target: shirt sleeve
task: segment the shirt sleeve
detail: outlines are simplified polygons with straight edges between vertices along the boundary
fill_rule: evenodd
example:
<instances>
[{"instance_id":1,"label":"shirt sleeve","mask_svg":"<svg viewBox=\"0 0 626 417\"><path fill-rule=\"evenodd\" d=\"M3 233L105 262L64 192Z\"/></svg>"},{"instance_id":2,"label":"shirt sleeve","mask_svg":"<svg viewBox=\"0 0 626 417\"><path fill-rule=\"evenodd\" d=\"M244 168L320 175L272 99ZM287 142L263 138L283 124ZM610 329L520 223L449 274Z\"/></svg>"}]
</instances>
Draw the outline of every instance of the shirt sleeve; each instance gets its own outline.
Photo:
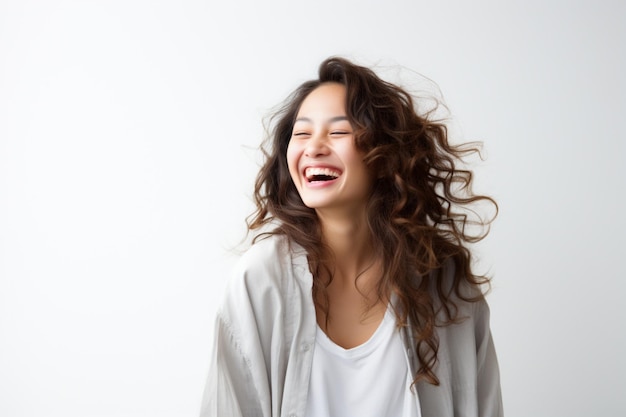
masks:
<instances>
[{"instance_id":1,"label":"shirt sleeve","mask_svg":"<svg viewBox=\"0 0 626 417\"><path fill-rule=\"evenodd\" d=\"M263 283L266 274L262 268L251 268L256 271L251 275L249 266L246 260L237 266L227 284L224 298L218 311L214 328L212 355L209 364L209 374L202 400L201 417L270 417L272 412L270 383L266 366L265 356L269 348L268 338L271 334L271 326L265 318L272 315L265 296L269 291Z\"/></svg>"},{"instance_id":2,"label":"shirt sleeve","mask_svg":"<svg viewBox=\"0 0 626 417\"><path fill-rule=\"evenodd\" d=\"M224 416L241 417L263 417L263 406L258 389L258 384L254 383L254 373L251 368L251 360L244 352L238 336L234 330L232 325L218 314L215 324L214 333L214 342L210 364L210 369L202 400L201 417L220 417Z\"/></svg>"},{"instance_id":3,"label":"shirt sleeve","mask_svg":"<svg viewBox=\"0 0 626 417\"><path fill-rule=\"evenodd\" d=\"M217 314L214 330L212 354L209 363L209 374L203 395L200 417L275 417L284 411L284 393L292 391L285 388L285 380L294 381L294 374L301 375L298 360L290 360L288 353L294 332L293 328L299 326L301 297L291 271L291 258L286 246L276 239L267 238L254 244L238 261L226 286L224 296ZM285 300L294 305L286 308Z\"/></svg>"},{"instance_id":4,"label":"shirt sleeve","mask_svg":"<svg viewBox=\"0 0 626 417\"><path fill-rule=\"evenodd\" d=\"M478 415L481 417L503 417L503 412L502 397L501 393L499 369L494 344L489 325L489 319L490 313L489 308L486 302L482 301L476 303L477 314L476 319L476 328L475 332L476 338L477 370L477 393Z\"/></svg>"}]
</instances>

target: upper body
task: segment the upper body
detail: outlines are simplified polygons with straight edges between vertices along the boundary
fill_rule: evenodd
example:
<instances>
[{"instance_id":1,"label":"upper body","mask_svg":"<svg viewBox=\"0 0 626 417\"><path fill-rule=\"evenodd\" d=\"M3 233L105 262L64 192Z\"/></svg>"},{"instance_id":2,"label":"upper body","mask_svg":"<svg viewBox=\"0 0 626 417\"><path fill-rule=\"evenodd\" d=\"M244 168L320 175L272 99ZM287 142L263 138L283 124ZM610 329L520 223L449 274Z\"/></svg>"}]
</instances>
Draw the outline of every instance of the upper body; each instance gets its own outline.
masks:
<instances>
[{"instance_id":1,"label":"upper body","mask_svg":"<svg viewBox=\"0 0 626 417\"><path fill-rule=\"evenodd\" d=\"M289 245L284 237L272 237L258 242L241 258L229 282L225 297L217 315L210 375L205 389L201 417L226 416L258 417L305 416L316 330L315 309L311 296L312 278L304 250L295 244ZM440 344L436 373L441 385L435 386L423 381L416 383L422 417L451 417L455 416L480 417L503 416L497 361L489 327L489 310L487 304L483 301L473 303L459 302L461 322L437 328ZM409 329L403 327L402 332L407 356L414 371L417 365Z\"/></svg>"},{"instance_id":2,"label":"upper body","mask_svg":"<svg viewBox=\"0 0 626 417\"><path fill-rule=\"evenodd\" d=\"M445 125L418 113L410 95L401 88L380 79L372 70L335 57L322 62L318 79L303 83L290 97L277 116L265 162L257 177L254 197L258 210L248 219L249 230L257 232L252 247L239 264L216 322L214 356L205 398L204 414L220 416L323 416L356 411L355 399L372 400L372 406L383 403L389 417L415 417L419 408L424 416L497 416L501 414L498 372L488 324L488 311L481 288L489 279L474 273L468 244L487 235L472 235L469 227L489 223L470 216L475 202L495 203L491 198L471 193L472 172L457 167L463 156L478 149L450 145ZM361 361L369 366L353 373L316 347L316 334L336 352L376 345ZM388 343L373 343L384 335Z\"/></svg>"}]
</instances>

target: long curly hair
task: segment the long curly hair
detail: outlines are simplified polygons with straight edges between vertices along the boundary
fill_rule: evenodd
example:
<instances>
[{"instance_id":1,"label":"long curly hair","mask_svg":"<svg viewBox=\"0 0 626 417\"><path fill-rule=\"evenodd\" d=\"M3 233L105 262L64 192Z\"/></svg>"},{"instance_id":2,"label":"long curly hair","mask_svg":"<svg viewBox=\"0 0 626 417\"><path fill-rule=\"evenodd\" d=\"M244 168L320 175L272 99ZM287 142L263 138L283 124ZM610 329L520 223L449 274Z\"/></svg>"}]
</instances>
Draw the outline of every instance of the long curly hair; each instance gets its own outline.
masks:
<instances>
[{"instance_id":1,"label":"long curly hair","mask_svg":"<svg viewBox=\"0 0 626 417\"><path fill-rule=\"evenodd\" d=\"M347 116L354 130L355 146L364 153L364 163L373 174L374 182L367 206L367 220L376 253L382 261L382 274L377 285L379 301L391 292L397 295L396 318L399 326L411 326L420 366L414 377L414 383L422 379L437 386L439 382L434 370L439 346L436 327L460 321L456 302L476 302L483 299L482 286L490 281L487 277L473 274L471 253L467 246L484 238L489 230L489 225L497 213L497 204L492 198L474 194L471 189L473 177L471 170L463 169L465 156L479 152L477 143L454 145L449 142L445 123L434 119L432 110L420 115L413 97L403 89L378 77L374 71L339 57L331 57L320 63L318 79L305 82L292 93L271 119L267 138L262 148L266 160L257 177L254 190L256 210L247 220L249 231L265 230L254 239L269 235L284 235L307 251L310 268L313 275L313 297L316 307L328 313L328 298L324 295L329 280L322 281L321 276L332 276L332 259L327 248L322 244L321 227L315 211L304 204L290 176L286 155L296 116L304 99L321 84L332 82L343 84L347 89L346 106ZM491 218L483 219L473 208L476 203L490 203L495 210ZM452 278L446 273L451 267L454 271Z\"/></svg>"}]
</instances>

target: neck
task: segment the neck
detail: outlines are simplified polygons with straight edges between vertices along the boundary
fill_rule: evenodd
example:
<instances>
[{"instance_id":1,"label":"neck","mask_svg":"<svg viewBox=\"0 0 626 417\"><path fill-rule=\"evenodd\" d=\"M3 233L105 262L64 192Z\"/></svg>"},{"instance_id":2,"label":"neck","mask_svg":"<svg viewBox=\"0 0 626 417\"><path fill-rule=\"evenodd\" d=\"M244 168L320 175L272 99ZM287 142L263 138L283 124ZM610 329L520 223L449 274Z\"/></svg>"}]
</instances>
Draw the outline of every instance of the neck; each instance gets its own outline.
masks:
<instances>
[{"instance_id":1,"label":"neck","mask_svg":"<svg viewBox=\"0 0 626 417\"><path fill-rule=\"evenodd\" d=\"M374 265L375 261L373 246L370 232L365 219L365 215L360 216L347 216L343 218L334 217L330 218L318 213L322 228L322 234L324 242L331 250L334 263L331 267L335 272L335 278L340 279L345 279L353 282L356 276L360 275L366 270Z\"/></svg>"}]
</instances>

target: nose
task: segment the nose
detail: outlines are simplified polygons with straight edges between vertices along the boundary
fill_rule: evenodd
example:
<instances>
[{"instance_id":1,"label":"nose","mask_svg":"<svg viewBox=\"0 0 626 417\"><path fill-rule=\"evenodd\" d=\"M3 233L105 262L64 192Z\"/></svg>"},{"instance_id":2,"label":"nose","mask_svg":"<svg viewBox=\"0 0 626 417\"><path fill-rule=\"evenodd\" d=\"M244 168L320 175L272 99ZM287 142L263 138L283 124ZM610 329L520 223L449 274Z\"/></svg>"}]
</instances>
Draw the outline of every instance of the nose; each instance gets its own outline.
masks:
<instances>
[{"instance_id":1,"label":"nose","mask_svg":"<svg viewBox=\"0 0 626 417\"><path fill-rule=\"evenodd\" d=\"M308 139L306 144L305 151L305 156L310 157L317 157L326 155L329 153L329 149L327 145L327 139L324 134L319 133L315 133Z\"/></svg>"}]
</instances>

